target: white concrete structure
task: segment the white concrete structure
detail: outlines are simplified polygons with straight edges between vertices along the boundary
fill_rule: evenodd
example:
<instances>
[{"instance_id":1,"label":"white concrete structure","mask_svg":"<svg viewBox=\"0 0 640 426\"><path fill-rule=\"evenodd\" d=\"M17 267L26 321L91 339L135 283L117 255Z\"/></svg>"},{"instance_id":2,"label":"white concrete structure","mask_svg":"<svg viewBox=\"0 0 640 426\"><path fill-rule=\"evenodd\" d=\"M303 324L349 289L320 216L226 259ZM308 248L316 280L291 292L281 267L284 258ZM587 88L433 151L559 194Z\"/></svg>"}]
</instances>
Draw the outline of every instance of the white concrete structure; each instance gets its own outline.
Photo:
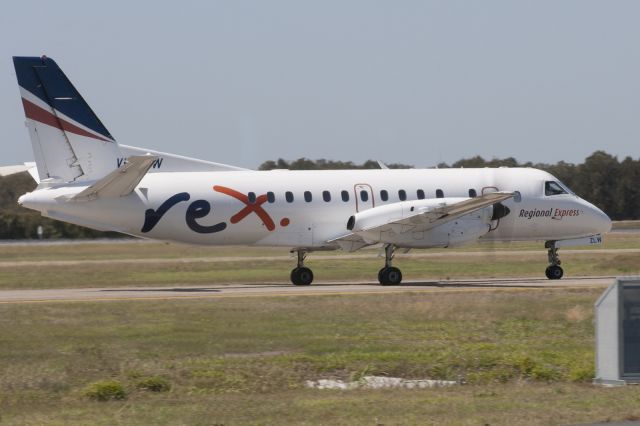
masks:
<instances>
[{"instance_id":1,"label":"white concrete structure","mask_svg":"<svg viewBox=\"0 0 640 426\"><path fill-rule=\"evenodd\" d=\"M596 377L593 383L608 385L623 385L630 382L640 382L640 277L626 277L618 279L610 286L605 291L595 304L596 346Z\"/></svg>"}]
</instances>

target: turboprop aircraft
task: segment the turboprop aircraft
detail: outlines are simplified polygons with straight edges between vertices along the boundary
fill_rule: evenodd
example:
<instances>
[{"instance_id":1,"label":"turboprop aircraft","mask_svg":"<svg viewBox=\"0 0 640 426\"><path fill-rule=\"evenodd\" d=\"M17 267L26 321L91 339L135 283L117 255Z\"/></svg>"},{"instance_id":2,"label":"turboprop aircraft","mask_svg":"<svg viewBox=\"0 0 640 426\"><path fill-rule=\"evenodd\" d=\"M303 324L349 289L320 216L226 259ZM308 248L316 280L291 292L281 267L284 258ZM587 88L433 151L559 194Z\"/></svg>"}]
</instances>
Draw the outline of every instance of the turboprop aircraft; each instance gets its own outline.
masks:
<instances>
[{"instance_id":1,"label":"turboprop aircraft","mask_svg":"<svg viewBox=\"0 0 640 426\"><path fill-rule=\"evenodd\" d=\"M568 245L597 244L611 227L611 221L601 210L576 195L550 173L529 168L433 169L373 170L291 171L287 170L257 171L119 144L53 60L43 57L13 57L36 166L29 171L39 184L35 190L20 197L19 203L48 217L104 231L114 231L144 238L193 244L273 246L285 247L297 254L297 264L289 276L294 285L310 285L314 274L304 263L307 253L319 250L342 249L350 252L372 245L384 246L385 262L377 277L381 285L398 285L402 279L401 271L391 263L396 249L447 248L480 241L544 241L550 263L545 272L548 279L560 279L563 275L557 248Z\"/></svg>"}]
</instances>

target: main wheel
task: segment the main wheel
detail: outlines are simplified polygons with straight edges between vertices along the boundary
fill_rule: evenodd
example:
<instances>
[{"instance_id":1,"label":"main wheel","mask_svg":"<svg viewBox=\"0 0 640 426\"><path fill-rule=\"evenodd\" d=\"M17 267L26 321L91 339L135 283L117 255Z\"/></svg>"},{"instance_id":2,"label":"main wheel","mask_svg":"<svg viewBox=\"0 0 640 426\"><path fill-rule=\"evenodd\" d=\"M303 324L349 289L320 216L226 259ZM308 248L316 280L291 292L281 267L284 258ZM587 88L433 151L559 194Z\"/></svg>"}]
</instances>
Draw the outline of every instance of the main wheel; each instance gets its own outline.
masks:
<instances>
[{"instance_id":1,"label":"main wheel","mask_svg":"<svg viewBox=\"0 0 640 426\"><path fill-rule=\"evenodd\" d=\"M291 282L295 285L303 286L312 284L313 279L313 273L309 268L305 267L295 267L291 272Z\"/></svg>"},{"instance_id":2,"label":"main wheel","mask_svg":"<svg viewBox=\"0 0 640 426\"><path fill-rule=\"evenodd\" d=\"M551 280L557 280L562 278L563 276L563 270L560 266L556 265L551 265L546 268L545 273L546 277Z\"/></svg>"},{"instance_id":3,"label":"main wheel","mask_svg":"<svg viewBox=\"0 0 640 426\"><path fill-rule=\"evenodd\" d=\"M398 285L402 280L402 273L398 268L394 267L385 267L380 270L378 275L379 281L381 285Z\"/></svg>"}]
</instances>

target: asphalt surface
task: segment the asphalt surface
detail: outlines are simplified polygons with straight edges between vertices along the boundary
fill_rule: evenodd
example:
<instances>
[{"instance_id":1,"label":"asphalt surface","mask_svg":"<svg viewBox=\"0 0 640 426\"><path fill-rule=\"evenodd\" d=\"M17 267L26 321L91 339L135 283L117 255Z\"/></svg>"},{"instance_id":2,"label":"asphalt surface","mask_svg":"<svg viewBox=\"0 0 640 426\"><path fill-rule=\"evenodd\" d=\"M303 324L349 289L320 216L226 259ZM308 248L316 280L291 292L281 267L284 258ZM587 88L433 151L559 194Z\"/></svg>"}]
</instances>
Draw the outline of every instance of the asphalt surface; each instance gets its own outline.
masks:
<instances>
[{"instance_id":1,"label":"asphalt surface","mask_svg":"<svg viewBox=\"0 0 640 426\"><path fill-rule=\"evenodd\" d=\"M319 284L308 286L296 286L289 284L240 284L197 286L98 288L68 289L0 290L0 304L96 301L199 299L214 299L238 297L275 297L397 293L416 292L423 293L513 291L558 290L573 288L605 287L613 283L615 277L581 277L551 281L544 278L478 279L442 281L408 281L399 286L384 286L371 282L360 283L354 282Z\"/></svg>"},{"instance_id":2,"label":"asphalt surface","mask_svg":"<svg viewBox=\"0 0 640 426\"><path fill-rule=\"evenodd\" d=\"M168 263L166 262L187 264L192 263L216 263L252 261L289 261L292 257L288 254L273 256L228 256L206 257L158 258L132 258L110 259L82 259L60 260L20 260L0 261L0 269L18 267L67 266L86 265L143 264ZM545 250L497 250L492 252L482 251L419 252L406 254L399 253L395 258L402 259L435 259L457 257L486 257L490 256L501 257L538 256L546 256ZM640 249L597 249L585 250L565 249L561 250L561 255L576 254L609 254L613 253L622 254L640 254ZM323 254L314 256L313 260L344 260L373 259L374 257L370 254L347 254L331 255Z\"/></svg>"}]
</instances>

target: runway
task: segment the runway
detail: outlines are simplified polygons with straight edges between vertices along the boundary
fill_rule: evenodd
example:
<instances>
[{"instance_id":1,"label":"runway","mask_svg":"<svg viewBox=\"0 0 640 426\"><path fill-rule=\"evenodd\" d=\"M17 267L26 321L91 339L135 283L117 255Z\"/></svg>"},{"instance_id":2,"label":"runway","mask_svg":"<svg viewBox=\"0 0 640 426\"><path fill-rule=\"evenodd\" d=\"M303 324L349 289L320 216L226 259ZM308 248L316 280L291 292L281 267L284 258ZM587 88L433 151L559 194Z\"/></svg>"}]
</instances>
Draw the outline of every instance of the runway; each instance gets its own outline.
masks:
<instances>
[{"instance_id":1,"label":"runway","mask_svg":"<svg viewBox=\"0 0 640 426\"><path fill-rule=\"evenodd\" d=\"M0 261L0 269L23 267L69 266L86 265L141 264L161 264L166 262L185 264L210 263L227 263L253 261L269 262L274 261L290 261L293 256L284 254L276 256L228 256L206 257L137 258L93 259L47 260L20 260ZM469 257L479 258L492 256L497 257L546 256L545 250L518 250L512 251L502 250L494 251L473 251L421 252L405 254L401 253L395 257L399 259L433 259ZM586 250L570 249L562 250L562 255L585 254L640 254L640 249L631 248L629 249L594 249ZM339 254L335 255L327 254L316 255L312 258L319 261L342 260L369 260L374 258L370 253L365 254Z\"/></svg>"},{"instance_id":2,"label":"runway","mask_svg":"<svg viewBox=\"0 0 640 426\"><path fill-rule=\"evenodd\" d=\"M497 291L529 291L575 289L599 287L604 288L614 282L614 277L580 277L553 281L542 278L522 278L478 279L439 281L408 281L399 286L382 286L373 282L352 282L317 284L306 287L280 283L266 284L241 284L198 286L141 287L62 289L16 290L0 290L0 304L109 301L142 300L216 299L250 297L283 297L404 293L478 292Z\"/></svg>"}]
</instances>

